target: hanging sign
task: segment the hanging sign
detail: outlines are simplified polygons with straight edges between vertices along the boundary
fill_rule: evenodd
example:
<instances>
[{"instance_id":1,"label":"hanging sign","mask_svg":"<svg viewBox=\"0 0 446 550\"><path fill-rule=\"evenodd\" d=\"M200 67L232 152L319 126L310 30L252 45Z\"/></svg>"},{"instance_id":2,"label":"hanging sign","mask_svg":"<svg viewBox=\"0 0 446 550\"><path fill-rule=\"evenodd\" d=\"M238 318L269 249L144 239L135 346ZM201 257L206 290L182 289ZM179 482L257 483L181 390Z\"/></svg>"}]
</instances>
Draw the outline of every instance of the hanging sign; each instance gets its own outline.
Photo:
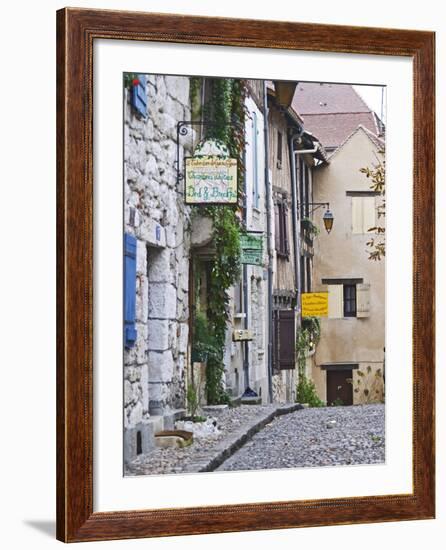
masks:
<instances>
[{"instance_id":1,"label":"hanging sign","mask_svg":"<svg viewBox=\"0 0 446 550\"><path fill-rule=\"evenodd\" d=\"M190 157L185 159L185 202L188 204L233 204L237 203L237 159L233 158L215 157L210 156L206 157Z\"/></svg>"},{"instance_id":2,"label":"hanging sign","mask_svg":"<svg viewBox=\"0 0 446 550\"><path fill-rule=\"evenodd\" d=\"M328 292L316 292L314 293L303 293L301 298L302 312L302 317L328 317Z\"/></svg>"},{"instance_id":3,"label":"hanging sign","mask_svg":"<svg viewBox=\"0 0 446 550\"><path fill-rule=\"evenodd\" d=\"M241 264L257 265L259 266L263 265L263 235L258 233L247 233L240 236L241 250Z\"/></svg>"}]
</instances>

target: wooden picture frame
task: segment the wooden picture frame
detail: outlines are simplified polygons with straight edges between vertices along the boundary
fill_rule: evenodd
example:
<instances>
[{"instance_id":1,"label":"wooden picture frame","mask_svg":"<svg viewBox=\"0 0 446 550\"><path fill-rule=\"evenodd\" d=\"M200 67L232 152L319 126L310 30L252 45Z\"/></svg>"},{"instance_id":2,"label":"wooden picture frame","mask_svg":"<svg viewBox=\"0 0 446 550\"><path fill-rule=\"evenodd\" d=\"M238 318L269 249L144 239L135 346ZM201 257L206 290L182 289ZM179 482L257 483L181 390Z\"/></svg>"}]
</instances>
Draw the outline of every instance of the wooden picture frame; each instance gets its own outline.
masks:
<instances>
[{"instance_id":1,"label":"wooden picture frame","mask_svg":"<svg viewBox=\"0 0 446 550\"><path fill-rule=\"evenodd\" d=\"M185 16L66 8L57 12L57 381L57 539L69 542L315 526L433 518L435 505L434 444L434 80L434 32ZM100 39L130 40L365 54L406 56L413 60L414 125L413 312L413 492L409 494L198 507L177 509L123 510L119 512L93 512L93 141L93 42Z\"/></svg>"}]
</instances>

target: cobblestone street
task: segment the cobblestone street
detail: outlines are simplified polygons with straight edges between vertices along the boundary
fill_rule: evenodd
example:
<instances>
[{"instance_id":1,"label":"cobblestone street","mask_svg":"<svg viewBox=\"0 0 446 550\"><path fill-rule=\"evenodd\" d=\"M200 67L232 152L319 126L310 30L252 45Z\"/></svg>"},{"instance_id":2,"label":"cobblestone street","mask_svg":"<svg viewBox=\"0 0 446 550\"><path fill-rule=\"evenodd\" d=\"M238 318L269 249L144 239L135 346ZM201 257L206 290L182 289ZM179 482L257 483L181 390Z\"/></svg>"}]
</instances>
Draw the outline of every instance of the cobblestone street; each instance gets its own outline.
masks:
<instances>
[{"instance_id":1,"label":"cobblestone street","mask_svg":"<svg viewBox=\"0 0 446 550\"><path fill-rule=\"evenodd\" d=\"M377 404L342 407L312 408L298 411L276 418L259 432L245 445L221 465L217 470L244 470L320 466L383 463L385 459L385 428L384 405Z\"/></svg>"},{"instance_id":2,"label":"cobblestone street","mask_svg":"<svg viewBox=\"0 0 446 550\"><path fill-rule=\"evenodd\" d=\"M385 438L384 405L362 405L346 407L332 407L295 410L293 405L282 406L244 406L213 412L212 419L216 426L215 432L203 437L195 437L192 446L183 448L157 448L133 461L126 468L126 475L148 475L186 473L217 470L242 470L380 463L385 461Z\"/></svg>"},{"instance_id":3,"label":"cobblestone street","mask_svg":"<svg viewBox=\"0 0 446 550\"><path fill-rule=\"evenodd\" d=\"M248 431L260 423L269 422L271 417L279 407L273 405L265 406L244 406L213 411L212 419L216 426L216 431L205 437L194 437L193 445L183 448L157 448L146 454L140 456L126 466L126 475L147 475L185 473L208 471L212 468L212 462L228 450L231 445L247 435Z\"/></svg>"}]
</instances>

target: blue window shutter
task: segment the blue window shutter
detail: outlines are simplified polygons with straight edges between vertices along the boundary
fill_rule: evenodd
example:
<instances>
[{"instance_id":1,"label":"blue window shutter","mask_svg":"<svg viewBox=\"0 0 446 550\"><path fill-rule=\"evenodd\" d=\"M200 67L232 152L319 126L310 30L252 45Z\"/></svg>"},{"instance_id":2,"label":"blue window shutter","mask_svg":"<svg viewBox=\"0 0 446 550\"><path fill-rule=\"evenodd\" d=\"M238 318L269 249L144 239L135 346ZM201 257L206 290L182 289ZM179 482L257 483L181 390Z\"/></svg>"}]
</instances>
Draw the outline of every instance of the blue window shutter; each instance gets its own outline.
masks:
<instances>
[{"instance_id":1,"label":"blue window shutter","mask_svg":"<svg viewBox=\"0 0 446 550\"><path fill-rule=\"evenodd\" d=\"M147 117L147 79L146 75L136 75L140 83L136 85L132 85L131 94L131 103L133 108L143 117Z\"/></svg>"},{"instance_id":2,"label":"blue window shutter","mask_svg":"<svg viewBox=\"0 0 446 550\"><path fill-rule=\"evenodd\" d=\"M136 260L137 242L135 237L129 234L125 233L124 238L124 345L129 348L134 346L136 340L137 332L135 326L136 286Z\"/></svg>"}]
</instances>

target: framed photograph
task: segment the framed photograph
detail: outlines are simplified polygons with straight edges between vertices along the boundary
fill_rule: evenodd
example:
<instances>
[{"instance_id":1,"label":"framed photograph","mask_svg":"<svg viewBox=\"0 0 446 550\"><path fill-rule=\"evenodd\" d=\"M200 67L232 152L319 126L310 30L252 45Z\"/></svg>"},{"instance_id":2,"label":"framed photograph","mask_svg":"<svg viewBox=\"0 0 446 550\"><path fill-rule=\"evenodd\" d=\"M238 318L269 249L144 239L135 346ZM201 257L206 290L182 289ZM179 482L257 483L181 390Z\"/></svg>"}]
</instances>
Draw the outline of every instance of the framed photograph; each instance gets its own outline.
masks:
<instances>
[{"instance_id":1,"label":"framed photograph","mask_svg":"<svg viewBox=\"0 0 446 550\"><path fill-rule=\"evenodd\" d=\"M434 397L434 33L416 31L64 8L57 13L58 278L57 397L57 538L70 542L433 518L435 508Z\"/></svg>"}]
</instances>

